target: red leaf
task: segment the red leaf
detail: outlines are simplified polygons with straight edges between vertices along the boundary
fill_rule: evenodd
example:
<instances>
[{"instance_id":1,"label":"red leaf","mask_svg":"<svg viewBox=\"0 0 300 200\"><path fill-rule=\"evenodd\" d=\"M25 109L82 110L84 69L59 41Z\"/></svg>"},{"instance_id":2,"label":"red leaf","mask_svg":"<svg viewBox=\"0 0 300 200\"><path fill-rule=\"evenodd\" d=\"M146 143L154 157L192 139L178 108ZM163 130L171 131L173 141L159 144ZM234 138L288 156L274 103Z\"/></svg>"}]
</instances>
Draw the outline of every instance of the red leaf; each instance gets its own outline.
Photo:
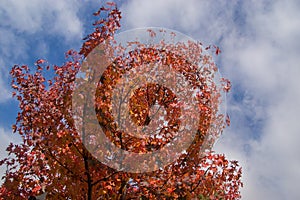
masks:
<instances>
[{"instance_id":1,"label":"red leaf","mask_svg":"<svg viewBox=\"0 0 300 200\"><path fill-rule=\"evenodd\" d=\"M107 2L106 4L112 7L117 5L115 4L117 3L112 2Z\"/></svg>"},{"instance_id":2,"label":"red leaf","mask_svg":"<svg viewBox=\"0 0 300 200\"><path fill-rule=\"evenodd\" d=\"M37 65L42 64L47 61L43 59L40 59L36 61L36 63Z\"/></svg>"},{"instance_id":3,"label":"red leaf","mask_svg":"<svg viewBox=\"0 0 300 200\"><path fill-rule=\"evenodd\" d=\"M221 53L221 51L219 47L216 47L215 54L217 55Z\"/></svg>"},{"instance_id":4,"label":"red leaf","mask_svg":"<svg viewBox=\"0 0 300 200\"><path fill-rule=\"evenodd\" d=\"M229 115L227 113L226 118L226 122L227 126L230 126L230 122L231 123Z\"/></svg>"}]
</instances>

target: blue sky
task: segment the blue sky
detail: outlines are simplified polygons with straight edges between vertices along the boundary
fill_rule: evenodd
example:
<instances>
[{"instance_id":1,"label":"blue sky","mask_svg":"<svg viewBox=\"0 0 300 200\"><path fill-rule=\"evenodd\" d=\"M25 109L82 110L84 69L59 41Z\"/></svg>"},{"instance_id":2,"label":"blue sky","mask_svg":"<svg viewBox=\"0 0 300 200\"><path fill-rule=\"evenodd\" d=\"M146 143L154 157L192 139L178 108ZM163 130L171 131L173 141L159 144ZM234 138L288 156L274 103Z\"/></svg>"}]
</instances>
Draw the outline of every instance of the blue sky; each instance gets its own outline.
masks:
<instances>
[{"instance_id":1,"label":"blue sky","mask_svg":"<svg viewBox=\"0 0 300 200\"><path fill-rule=\"evenodd\" d=\"M261 199L300 199L299 183L300 177L300 125L299 121L300 103L300 55L300 2L296 0L283 1L279 0L233 0L229 1L219 0L212 1L190 0L125 0L119 5L123 14L122 25L122 30L140 27L158 26L173 29L186 34L206 44L218 44L223 53L216 59L222 74L232 81L233 87L227 99L227 108L232 120L231 127L227 128L222 136L217 142L214 148L218 153L225 153L229 159L237 159L243 167L243 175L244 187L241 192L244 200ZM35 0L2 0L0 6L0 148L0 156L4 157L4 149L9 142L18 140L17 136L11 134L11 125L15 119L17 111L17 103L11 96L9 70L15 64L25 64L32 66L36 59L44 58L53 64L60 64L64 62L64 52L71 48L78 50L84 36L91 31L92 18L90 14L100 7L100 1L84 0L47 0L43 1Z\"/></svg>"}]
</instances>

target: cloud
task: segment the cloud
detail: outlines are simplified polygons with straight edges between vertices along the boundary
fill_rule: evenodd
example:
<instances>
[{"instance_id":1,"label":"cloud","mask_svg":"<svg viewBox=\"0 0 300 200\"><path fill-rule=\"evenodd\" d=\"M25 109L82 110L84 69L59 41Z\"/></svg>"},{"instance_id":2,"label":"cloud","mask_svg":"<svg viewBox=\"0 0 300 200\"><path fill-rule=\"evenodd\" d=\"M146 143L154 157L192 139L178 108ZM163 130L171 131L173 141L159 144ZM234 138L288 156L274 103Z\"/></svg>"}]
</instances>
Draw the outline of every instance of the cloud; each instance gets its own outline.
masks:
<instances>
[{"instance_id":1,"label":"cloud","mask_svg":"<svg viewBox=\"0 0 300 200\"><path fill-rule=\"evenodd\" d=\"M232 81L233 89L228 97L228 110L232 119L232 125L217 142L215 148L217 152L226 153L228 158L239 160L244 169L243 173L244 187L242 191L243 199L300 199L300 193L297 188L300 177L300 166L299 147L300 137L299 132L300 94L299 90L300 60L299 56L300 48L300 15L299 11L300 5L299 1L293 0L288 2L278 1L261 1L257 0L245 1L197 1L169 0L161 1L157 0L145 1L132 0L122 5L125 28L152 26L160 26L180 31L208 44L217 43L223 51L218 61L221 66L222 73Z\"/></svg>"},{"instance_id":2,"label":"cloud","mask_svg":"<svg viewBox=\"0 0 300 200\"><path fill-rule=\"evenodd\" d=\"M22 1L12 0L2 0L0 6L0 68L1 72L0 81L0 86L2 90L0 93L0 98L2 102L9 99L7 96L8 90L8 73L11 66L15 64L14 62L18 61L22 63L27 59L29 54L32 54L31 49L36 49L35 52L39 57L43 53L47 53L48 45L44 42L50 39L47 37L60 37L67 43L72 43L81 39L83 32L83 28L80 20L77 15L80 7L80 1L74 1L70 0L64 1L55 0L51 1L49 0L45 1L33 0Z\"/></svg>"},{"instance_id":3,"label":"cloud","mask_svg":"<svg viewBox=\"0 0 300 200\"><path fill-rule=\"evenodd\" d=\"M121 8L124 18L123 20L125 28L159 26L179 30L185 33L193 34L194 38L197 39L201 38L201 42L216 42L224 32L229 32L229 26L233 21L234 9L235 3L229 3L225 1L218 0L213 3L206 1L188 0L190 1L176 0L169 0L159 1L161 0L145 1L131 0L123 4Z\"/></svg>"},{"instance_id":4,"label":"cloud","mask_svg":"<svg viewBox=\"0 0 300 200\"><path fill-rule=\"evenodd\" d=\"M1 45L0 50L3 61L6 62L13 57L16 60L27 56L29 47L37 45L43 45L44 41L50 36L61 37L67 42L71 42L75 38L81 38L83 32L83 28L80 20L77 15L78 14L80 5L78 1L73 1L69 0L65 1L60 1L56 0L52 1L27 0L29 1L4 0L0 5L0 11L1 15L0 22L0 43ZM28 43L29 38L36 38L35 43L33 44Z\"/></svg>"},{"instance_id":5,"label":"cloud","mask_svg":"<svg viewBox=\"0 0 300 200\"><path fill-rule=\"evenodd\" d=\"M244 100L236 102L233 98L230 103L232 115L240 114L240 118L236 120L230 134L226 131L227 139L219 143L218 149L240 158L244 165L245 187L243 191L244 199L300 199L300 194L297 187L300 176L299 170L300 166L300 161L298 144L300 141L298 116L300 111L299 102L300 102L299 81L300 68L296 65L300 60L296 52L300 51L299 35L300 31L300 25L298 9L300 4L296 1L285 3L278 1L260 3L256 1L250 1L244 4L247 17L246 21L247 33L241 34L237 28L229 35L224 43L224 65L229 66L225 70L232 80L242 88L243 92L250 95L248 106ZM258 126L257 116L263 123L261 128L257 130L260 134L260 139L245 137L244 131L249 132L249 121L243 119L250 118ZM251 149L250 154L242 151L246 144ZM238 142L239 146L235 146Z\"/></svg>"},{"instance_id":6,"label":"cloud","mask_svg":"<svg viewBox=\"0 0 300 200\"><path fill-rule=\"evenodd\" d=\"M4 0L1 4L0 9L3 14L1 22L2 26L12 29L17 32L24 32L29 34L33 34L42 31L49 32L53 34L57 34L62 36L68 39L82 34L82 26L80 21L76 15L79 9L79 5L78 1L70 1L72 0L62 1L55 0L53 1L46 1L32 0L24 1L8 0Z\"/></svg>"},{"instance_id":7,"label":"cloud","mask_svg":"<svg viewBox=\"0 0 300 200\"><path fill-rule=\"evenodd\" d=\"M10 142L16 143L20 141L20 137L19 139L17 135L12 135L11 131L9 131L5 129L2 127L0 127L0 139L1 137L0 144L0 159L5 159L3 158L7 157L7 152L5 151L6 147L10 144ZM2 179L1 181L2 176L5 172L6 169L5 166L1 166L0 169L0 186L3 181Z\"/></svg>"},{"instance_id":8,"label":"cloud","mask_svg":"<svg viewBox=\"0 0 300 200\"><path fill-rule=\"evenodd\" d=\"M10 97L11 96L9 91L5 85L4 81L2 81L8 78L6 77L5 76L6 73L5 73L3 68L0 67L0 89L1 87L0 92L0 103L7 101ZM0 66L3 66L4 64L4 63L0 57Z\"/></svg>"}]
</instances>

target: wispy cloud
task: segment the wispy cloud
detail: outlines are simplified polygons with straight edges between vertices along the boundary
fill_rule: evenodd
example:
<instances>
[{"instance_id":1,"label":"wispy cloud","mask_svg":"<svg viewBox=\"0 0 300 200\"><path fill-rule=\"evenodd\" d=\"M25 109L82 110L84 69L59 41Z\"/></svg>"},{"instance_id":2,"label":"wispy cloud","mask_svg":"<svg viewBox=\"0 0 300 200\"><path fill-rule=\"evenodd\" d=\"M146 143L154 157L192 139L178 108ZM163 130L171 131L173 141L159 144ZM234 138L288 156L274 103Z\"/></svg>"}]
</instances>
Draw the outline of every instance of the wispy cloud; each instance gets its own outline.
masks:
<instances>
[{"instance_id":1,"label":"wispy cloud","mask_svg":"<svg viewBox=\"0 0 300 200\"><path fill-rule=\"evenodd\" d=\"M202 42L216 42L221 38L223 34L228 32L233 23L236 3L233 1L230 3L226 1L218 0L213 3L206 1L190 0L186 1L180 0L169 0L159 1L161 0L144 1L130 0L123 4L121 8L124 17L123 21L126 28L140 27L159 26L182 31L191 35L196 39L201 39Z\"/></svg>"},{"instance_id":2,"label":"wispy cloud","mask_svg":"<svg viewBox=\"0 0 300 200\"><path fill-rule=\"evenodd\" d=\"M6 0L2 0L0 6L0 67L1 71L0 82L0 86L3 91L0 94L0 98L2 102L8 99L7 95L8 87L8 73L11 66L17 61L19 62L27 59L29 54L31 55L35 52L38 56L42 53L47 53L47 44L44 42L47 41L49 36L61 38L67 43L80 40L83 34L83 30L81 22L77 15L80 5L80 1L75 1L69 0L65 1L53 0L55 1L46 0L48 1L30 0L26 1ZM31 52L33 48L34 52Z\"/></svg>"},{"instance_id":3,"label":"wispy cloud","mask_svg":"<svg viewBox=\"0 0 300 200\"><path fill-rule=\"evenodd\" d=\"M77 16L77 14L80 5L79 1L70 1L72 0L62 1L56 0L52 1L48 0L47 1L31 0L25 1L7 0L3 0L0 8L2 15L1 25L16 32L32 34L42 31L47 32L51 34L57 34L62 36L68 39L73 39L71 38L82 34L82 26L80 20Z\"/></svg>"},{"instance_id":4,"label":"wispy cloud","mask_svg":"<svg viewBox=\"0 0 300 200\"><path fill-rule=\"evenodd\" d=\"M288 2L278 1L197 1L169 0L161 1L157 0L145 1L131 0L121 6L124 13L124 21L126 28L145 26L161 26L181 31L209 44L218 43L223 51L218 61L222 67L222 71L225 76L232 80L234 87L228 99L228 110L232 117L232 126L227 130L214 147L216 151L225 153L231 159L239 160L244 169L243 177L245 186L242 191L243 199L300 199L300 193L297 188L300 177L300 161L298 144L300 140L298 116L300 112L300 94L299 90L300 60L298 53L300 49L299 35L300 31L300 15L298 11L300 7L299 1L293 0Z\"/></svg>"},{"instance_id":5,"label":"wispy cloud","mask_svg":"<svg viewBox=\"0 0 300 200\"><path fill-rule=\"evenodd\" d=\"M300 141L298 117L300 110L299 104L300 100L299 83L300 70L299 65L300 59L296 52L300 52L299 34L300 34L299 8L300 4L296 1L283 2L279 1L265 2L249 1L243 5L247 17L245 23L247 33L239 32L238 27L234 27L234 32L227 36L227 41L223 43L224 55L223 64L229 66L225 70L235 84L241 88L239 96L247 93L249 103L245 104L245 97L238 101L232 98L229 102L231 106L231 110L234 120L233 127L224 134L224 140L219 143L217 149L226 152L229 156L234 155L240 159L244 167L245 185L243 191L244 199L300 199L300 193L297 188L300 177L300 161L298 144ZM260 134L259 138L246 137L244 132L249 133L253 135ZM243 151L246 147L250 148L250 153ZM253 124L260 129L251 128ZM233 116L239 114L239 118Z\"/></svg>"}]
</instances>

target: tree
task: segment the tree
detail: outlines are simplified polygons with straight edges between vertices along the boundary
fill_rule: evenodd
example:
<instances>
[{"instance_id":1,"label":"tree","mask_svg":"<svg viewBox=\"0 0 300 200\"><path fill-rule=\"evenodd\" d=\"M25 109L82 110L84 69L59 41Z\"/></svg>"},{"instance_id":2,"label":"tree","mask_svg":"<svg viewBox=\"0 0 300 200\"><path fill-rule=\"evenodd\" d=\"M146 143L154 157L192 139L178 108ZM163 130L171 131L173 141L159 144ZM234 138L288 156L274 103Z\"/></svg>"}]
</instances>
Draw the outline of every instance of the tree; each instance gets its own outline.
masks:
<instances>
[{"instance_id":1,"label":"tree","mask_svg":"<svg viewBox=\"0 0 300 200\"><path fill-rule=\"evenodd\" d=\"M223 155L203 151L204 146L208 151L225 126L224 116L218 113L218 106L220 102L220 92L214 80L216 67L210 55L205 55L201 44L192 42L171 44L147 45L137 42L130 43L127 47L135 47L132 51L114 44L114 33L120 28L121 13L113 3L108 3L108 7L102 7L93 15L101 17L94 23L95 31L86 37L80 52L71 50L66 53L67 62L60 66L53 66L54 78L47 80L43 74L52 72L46 60L37 60L35 70L28 67L15 65L10 72L13 78L12 87L17 91L12 94L18 99L20 110L17 117L17 121L13 128L23 139L21 144L10 144L7 149L9 156L0 161L0 165L6 165L7 171L4 177L4 182L0 189L0 197L6 199L24 199L47 192L47 199L193 199L240 199L239 189L242 185L241 180L241 169L236 161L227 161ZM183 132L181 128L184 121L180 117L186 106L180 103L175 92L163 85L149 81L141 87L132 90L134 83L120 87L122 77L126 76L131 77L151 73L151 69L157 65L165 67L162 71L170 69L183 75L183 79L199 92L194 98L197 108L192 112L187 112L196 124L196 132L188 147L176 160L165 165L159 164L179 150L177 146L166 148L167 157L161 154L145 165L151 169L142 167L143 163L137 155L146 154L168 146L169 142L180 135L189 133ZM94 133L99 124L107 138L117 147L122 150L135 153L135 163L125 160L131 159L104 145L100 146L94 141L102 140L102 136ZM143 126L160 127L153 137L142 138L131 134L132 123L144 130ZM115 155L113 161L120 160L128 165L121 167L115 163L110 165L98 159L103 154ZM126 118L121 106L112 108L112 103L124 103L123 96L131 94L127 103L129 111ZM167 125L161 127L155 117L162 109L166 113ZM188 90L176 79L175 87L189 95L193 92ZM93 106L97 123L91 123L92 115L87 108ZM226 91L230 89L229 81L222 79L222 88ZM151 115L151 107L158 106L157 112ZM150 37L154 38L156 34L153 30L149 30ZM174 79L171 70L166 80ZM139 170L135 171L130 167L136 167L138 162ZM220 52L219 48L214 47L216 55ZM182 137L182 143L191 137ZM147 66L140 70L138 66ZM106 13L106 18L100 18ZM201 61L201 69L198 68ZM125 128L121 130L117 126ZM131 119L130 123L125 120Z\"/></svg>"}]
</instances>

